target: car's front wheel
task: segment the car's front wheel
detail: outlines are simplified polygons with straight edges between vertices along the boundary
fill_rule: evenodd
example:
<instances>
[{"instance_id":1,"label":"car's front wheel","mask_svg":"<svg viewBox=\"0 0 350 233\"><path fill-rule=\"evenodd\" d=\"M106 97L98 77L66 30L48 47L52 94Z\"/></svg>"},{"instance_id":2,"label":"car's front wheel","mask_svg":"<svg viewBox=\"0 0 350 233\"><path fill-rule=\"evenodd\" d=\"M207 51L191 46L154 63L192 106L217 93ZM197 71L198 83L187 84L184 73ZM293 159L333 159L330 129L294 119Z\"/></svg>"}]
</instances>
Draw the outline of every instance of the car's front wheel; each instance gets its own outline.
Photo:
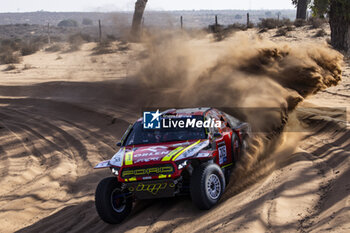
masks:
<instances>
[{"instance_id":1,"label":"car's front wheel","mask_svg":"<svg viewBox=\"0 0 350 233\"><path fill-rule=\"evenodd\" d=\"M128 193L123 191L119 182L118 182L116 177L109 177L100 181L97 187L95 194L95 203L96 209L101 219L107 223L112 224L117 224L121 222L131 213L132 207L132 200Z\"/></svg>"},{"instance_id":2,"label":"car's front wheel","mask_svg":"<svg viewBox=\"0 0 350 233\"><path fill-rule=\"evenodd\" d=\"M225 180L224 175L220 168L217 164L211 163L207 163L201 165L195 169L192 175L191 180L190 188L191 196L193 203L200 209L207 210L213 207L220 199L225 189Z\"/></svg>"}]
</instances>

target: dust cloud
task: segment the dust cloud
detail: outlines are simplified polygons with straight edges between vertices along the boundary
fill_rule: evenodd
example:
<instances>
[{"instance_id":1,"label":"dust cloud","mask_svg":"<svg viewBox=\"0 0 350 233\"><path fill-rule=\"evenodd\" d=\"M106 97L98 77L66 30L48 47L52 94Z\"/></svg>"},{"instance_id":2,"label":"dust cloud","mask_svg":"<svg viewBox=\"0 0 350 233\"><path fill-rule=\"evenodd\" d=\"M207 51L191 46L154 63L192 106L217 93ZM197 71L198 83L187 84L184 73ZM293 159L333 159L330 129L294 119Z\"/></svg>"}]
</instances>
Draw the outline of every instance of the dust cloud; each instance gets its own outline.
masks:
<instances>
[{"instance_id":1,"label":"dust cloud","mask_svg":"<svg viewBox=\"0 0 350 233\"><path fill-rule=\"evenodd\" d=\"M302 135L295 133L286 132L286 127L298 127L296 119L291 120L291 115L293 111L305 98L331 86L337 85L341 81L343 56L325 44L306 43L295 46L267 41L258 38L250 37L242 33L237 33L223 42L211 42L206 38L194 38L183 33L157 33L156 36L149 36L145 41L147 46L146 53L148 57L144 61L137 75L132 81L142 92L147 88L147 96L139 101L140 106L167 107L191 107L208 106L223 109L240 109L234 115L238 116L245 121L249 122L254 133L250 140L246 156L240 161L232 175L231 184L226 193L226 197L233 194L272 171L281 159L285 159L293 153ZM263 108L269 108L269 111L258 111Z\"/></svg>"}]
</instances>

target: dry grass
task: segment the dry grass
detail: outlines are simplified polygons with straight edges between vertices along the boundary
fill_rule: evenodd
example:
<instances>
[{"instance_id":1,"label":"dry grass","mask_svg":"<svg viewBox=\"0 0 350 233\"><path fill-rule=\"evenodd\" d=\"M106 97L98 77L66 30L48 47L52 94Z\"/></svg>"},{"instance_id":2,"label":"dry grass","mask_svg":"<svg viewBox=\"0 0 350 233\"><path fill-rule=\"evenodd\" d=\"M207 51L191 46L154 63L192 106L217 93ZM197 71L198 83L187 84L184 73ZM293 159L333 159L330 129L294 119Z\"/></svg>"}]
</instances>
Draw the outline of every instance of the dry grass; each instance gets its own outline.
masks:
<instances>
[{"instance_id":1,"label":"dry grass","mask_svg":"<svg viewBox=\"0 0 350 233\"><path fill-rule=\"evenodd\" d=\"M326 19L322 19L317 17L312 17L314 18L309 18L311 19L307 22L312 26L310 27L314 29L321 28L325 23L326 25L327 21Z\"/></svg>"},{"instance_id":2,"label":"dry grass","mask_svg":"<svg viewBox=\"0 0 350 233\"><path fill-rule=\"evenodd\" d=\"M129 50L130 49L129 44L125 42L122 42L118 44L118 51L122 52L125 51Z\"/></svg>"},{"instance_id":3,"label":"dry grass","mask_svg":"<svg viewBox=\"0 0 350 233\"><path fill-rule=\"evenodd\" d=\"M20 50L20 45L18 40L3 40L2 42L1 40L0 53L0 64L6 64L19 63L20 61L20 59L17 52L16 51Z\"/></svg>"},{"instance_id":4,"label":"dry grass","mask_svg":"<svg viewBox=\"0 0 350 233\"><path fill-rule=\"evenodd\" d=\"M268 32L268 29L267 28L263 28L259 30L258 33L263 33Z\"/></svg>"},{"instance_id":5,"label":"dry grass","mask_svg":"<svg viewBox=\"0 0 350 233\"><path fill-rule=\"evenodd\" d=\"M58 52L62 50L62 45L58 44L54 44L50 46L45 49L46 52Z\"/></svg>"},{"instance_id":6,"label":"dry grass","mask_svg":"<svg viewBox=\"0 0 350 233\"><path fill-rule=\"evenodd\" d=\"M327 35L326 31L323 29L318 30L315 34L314 37L323 37Z\"/></svg>"},{"instance_id":7,"label":"dry grass","mask_svg":"<svg viewBox=\"0 0 350 233\"><path fill-rule=\"evenodd\" d=\"M0 43L0 64L10 64L19 63L21 60L20 56L25 56L33 54L37 52L43 44L43 39L42 37L38 37L28 41L23 41L19 39L9 40L10 39L2 40Z\"/></svg>"},{"instance_id":8,"label":"dry grass","mask_svg":"<svg viewBox=\"0 0 350 233\"><path fill-rule=\"evenodd\" d=\"M286 27L281 27L283 28L279 28L276 32L276 33L275 37L286 36L288 35L288 28Z\"/></svg>"},{"instance_id":9,"label":"dry grass","mask_svg":"<svg viewBox=\"0 0 350 233\"><path fill-rule=\"evenodd\" d=\"M264 18L266 19L261 19L261 22L258 24L259 28L273 29L278 27L280 25L280 21L274 18Z\"/></svg>"},{"instance_id":10,"label":"dry grass","mask_svg":"<svg viewBox=\"0 0 350 233\"><path fill-rule=\"evenodd\" d=\"M39 43L29 42L25 43L23 43L22 42L21 47L20 51L22 56L25 56L30 55L36 53L39 49Z\"/></svg>"},{"instance_id":11,"label":"dry grass","mask_svg":"<svg viewBox=\"0 0 350 233\"><path fill-rule=\"evenodd\" d=\"M20 63L21 60L18 54L18 53L11 51L13 50L10 50L0 53L0 64L9 64Z\"/></svg>"},{"instance_id":12,"label":"dry grass","mask_svg":"<svg viewBox=\"0 0 350 233\"><path fill-rule=\"evenodd\" d=\"M102 41L102 42L97 44L97 45L93 50L92 56L93 55L98 55L114 53L115 51L111 48L111 44L112 45L110 41L106 40Z\"/></svg>"},{"instance_id":13,"label":"dry grass","mask_svg":"<svg viewBox=\"0 0 350 233\"><path fill-rule=\"evenodd\" d=\"M11 64L7 66L3 71L7 72L5 71L11 71L16 69L16 66L13 64Z\"/></svg>"},{"instance_id":14,"label":"dry grass","mask_svg":"<svg viewBox=\"0 0 350 233\"><path fill-rule=\"evenodd\" d=\"M261 19L260 23L258 23L258 27L262 29L266 29L267 30L281 27L285 26L289 27L293 25L293 23L289 20L291 19L284 18L281 20L279 20L275 18L264 18L266 19Z\"/></svg>"},{"instance_id":15,"label":"dry grass","mask_svg":"<svg viewBox=\"0 0 350 233\"><path fill-rule=\"evenodd\" d=\"M68 41L70 45L69 49L66 51L64 52L72 52L80 50L80 46L81 47L83 43L90 42L92 41L91 36L87 34L77 33L78 34L73 34L69 36Z\"/></svg>"},{"instance_id":16,"label":"dry grass","mask_svg":"<svg viewBox=\"0 0 350 233\"><path fill-rule=\"evenodd\" d=\"M239 31L247 30L247 26L245 24L235 23L230 25L229 25L226 27L222 25L210 25L208 28L208 32L213 34L214 36L215 41L221 41L231 36L234 32ZM249 27L249 28L254 27L254 24L250 24Z\"/></svg>"},{"instance_id":17,"label":"dry grass","mask_svg":"<svg viewBox=\"0 0 350 233\"><path fill-rule=\"evenodd\" d=\"M299 27L305 26L307 22L305 20L301 19L296 19L294 22L294 26Z\"/></svg>"},{"instance_id":18,"label":"dry grass","mask_svg":"<svg viewBox=\"0 0 350 233\"><path fill-rule=\"evenodd\" d=\"M117 52L121 52L129 50L129 44L126 42L121 42L117 44L118 43L114 41L118 40L113 36L109 35L106 36L108 37L101 42L99 44L98 42L95 48L93 48L93 51L91 55L96 55L109 54Z\"/></svg>"},{"instance_id":19,"label":"dry grass","mask_svg":"<svg viewBox=\"0 0 350 233\"><path fill-rule=\"evenodd\" d=\"M0 44L1 44L0 49L1 54L2 52L6 52L10 50L13 51L19 51L21 47L20 42L21 44L21 40L16 39L14 40L4 39L6 40L2 40Z\"/></svg>"},{"instance_id":20,"label":"dry grass","mask_svg":"<svg viewBox=\"0 0 350 233\"><path fill-rule=\"evenodd\" d=\"M295 27L291 25L292 26L286 26L287 31L290 31L288 32L293 31L295 30Z\"/></svg>"}]
</instances>

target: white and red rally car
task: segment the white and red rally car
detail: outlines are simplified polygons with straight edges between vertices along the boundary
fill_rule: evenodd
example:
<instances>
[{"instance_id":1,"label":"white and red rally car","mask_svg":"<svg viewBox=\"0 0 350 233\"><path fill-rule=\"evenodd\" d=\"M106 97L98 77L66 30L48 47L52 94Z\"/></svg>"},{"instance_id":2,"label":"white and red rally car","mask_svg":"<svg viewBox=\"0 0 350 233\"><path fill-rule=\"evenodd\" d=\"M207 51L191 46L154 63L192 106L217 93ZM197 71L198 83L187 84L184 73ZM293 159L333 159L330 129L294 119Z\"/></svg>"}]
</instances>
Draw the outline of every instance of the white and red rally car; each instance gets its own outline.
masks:
<instances>
[{"instance_id":1,"label":"white and red rally car","mask_svg":"<svg viewBox=\"0 0 350 233\"><path fill-rule=\"evenodd\" d=\"M200 209L209 209L217 203L225 190L231 171L246 149L246 141L250 133L250 128L248 124L244 123L233 117L214 108L194 108L192 109L173 109L165 111L157 115L162 123L161 127L154 129L145 129L144 118L140 119L128 128L118 145L120 149L110 160L99 163L95 168L110 168L114 176L103 179L98 185L95 195L95 203L97 211L102 220L111 224L119 223L129 215L132 209L133 201L137 199L150 199L183 195L190 195L194 204Z\"/></svg>"}]
</instances>

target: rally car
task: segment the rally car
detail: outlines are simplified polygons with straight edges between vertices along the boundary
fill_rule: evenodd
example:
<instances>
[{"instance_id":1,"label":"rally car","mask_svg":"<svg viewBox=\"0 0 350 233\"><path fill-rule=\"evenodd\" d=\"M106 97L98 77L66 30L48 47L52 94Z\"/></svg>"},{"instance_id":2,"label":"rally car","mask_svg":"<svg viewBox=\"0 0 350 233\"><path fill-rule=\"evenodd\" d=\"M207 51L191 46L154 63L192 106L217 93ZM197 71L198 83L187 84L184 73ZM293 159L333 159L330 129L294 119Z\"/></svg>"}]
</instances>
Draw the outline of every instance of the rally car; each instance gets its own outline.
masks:
<instances>
[{"instance_id":1,"label":"rally car","mask_svg":"<svg viewBox=\"0 0 350 233\"><path fill-rule=\"evenodd\" d=\"M219 201L229 181L231 170L244 154L250 132L249 125L225 113L213 108L196 108L192 109L172 109L161 112L153 112L150 118L146 122L146 114L127 129L121 140L117 145L121 148L110 160L104 161L96 165L95 169L109 168L114 176L103 179L98 185L95 194L95 204L97 212L103 221L112 224L120 223L131 213L133 202L137 200L170 197L182 195L190 195L193 202L199 209L210 209Z\"/></svg>"}]
</instances>

